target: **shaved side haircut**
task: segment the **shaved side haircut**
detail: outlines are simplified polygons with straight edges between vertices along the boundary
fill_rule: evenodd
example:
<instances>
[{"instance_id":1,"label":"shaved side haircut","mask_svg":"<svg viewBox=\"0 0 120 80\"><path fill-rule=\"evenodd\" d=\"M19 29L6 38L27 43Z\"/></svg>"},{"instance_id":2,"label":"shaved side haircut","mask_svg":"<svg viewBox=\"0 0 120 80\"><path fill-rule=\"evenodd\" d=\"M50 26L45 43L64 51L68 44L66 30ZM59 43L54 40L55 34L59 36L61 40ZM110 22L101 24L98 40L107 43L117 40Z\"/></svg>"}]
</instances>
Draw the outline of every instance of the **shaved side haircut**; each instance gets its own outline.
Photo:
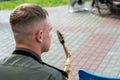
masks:
<instances>
[{"instance_id":1,"label":"shaved side haircut","mask_svg":"<svg viewBox=\"0 0 120 80\"><path fill-rule=\"evenodd\" d=\"M13 31L14 35L16 41L22 43L26 43L25 39L23 38L29 39L29 35L33 34L34 29L37 27L37 23L39 23L39 24L41 23L40 27L41 25L42 27L42 21L46 19L48 15L48 12L46 10L39 6L34 4L23 4L14 9L10 16L10 24Z\"/></svg>"}]
</instances>

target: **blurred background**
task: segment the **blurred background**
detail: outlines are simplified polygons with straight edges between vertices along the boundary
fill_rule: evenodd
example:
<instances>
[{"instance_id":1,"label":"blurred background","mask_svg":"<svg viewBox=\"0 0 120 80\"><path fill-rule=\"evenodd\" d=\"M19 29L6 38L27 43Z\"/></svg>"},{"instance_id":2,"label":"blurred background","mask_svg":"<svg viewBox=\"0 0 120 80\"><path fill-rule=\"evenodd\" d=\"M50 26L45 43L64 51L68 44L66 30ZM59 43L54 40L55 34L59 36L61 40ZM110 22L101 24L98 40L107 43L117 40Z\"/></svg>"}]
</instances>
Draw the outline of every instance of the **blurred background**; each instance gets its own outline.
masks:
<instances>
[{"instance_id":1,"label":"blurred background","mask_svg":"<svg viewBox=\"0 0 120 80\"><path fill-rule=\"evenodd\" d=\"M69 3L69 0L0 0L0 9L12 9L18 5L22 3L32 3L39 4L43 7L47 7L58 6L65 5Z\"/></svg>"}]
</instances>

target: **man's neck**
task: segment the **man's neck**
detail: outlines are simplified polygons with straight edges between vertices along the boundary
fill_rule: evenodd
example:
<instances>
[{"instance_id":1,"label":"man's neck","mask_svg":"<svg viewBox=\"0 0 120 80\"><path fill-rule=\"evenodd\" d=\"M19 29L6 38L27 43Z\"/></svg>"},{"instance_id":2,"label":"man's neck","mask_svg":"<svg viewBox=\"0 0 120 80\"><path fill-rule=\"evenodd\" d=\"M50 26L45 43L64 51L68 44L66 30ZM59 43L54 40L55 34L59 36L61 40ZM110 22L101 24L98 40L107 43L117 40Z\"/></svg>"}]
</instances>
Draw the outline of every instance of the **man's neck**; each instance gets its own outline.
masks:
<instances>
[{"instance_id":1,"label":"man's neck","mask_svg":"<svg viewBox=\"0 0 120 80\"><path fill-rule=\"evenodd\" d=\"M34 52L38 55L40 56L41 54L41 50L34 46L34 47L23 45L18 44L20 45L18 45L17 43L16 48L23 48L28 49Z\"/></svg>"}]
</instances>

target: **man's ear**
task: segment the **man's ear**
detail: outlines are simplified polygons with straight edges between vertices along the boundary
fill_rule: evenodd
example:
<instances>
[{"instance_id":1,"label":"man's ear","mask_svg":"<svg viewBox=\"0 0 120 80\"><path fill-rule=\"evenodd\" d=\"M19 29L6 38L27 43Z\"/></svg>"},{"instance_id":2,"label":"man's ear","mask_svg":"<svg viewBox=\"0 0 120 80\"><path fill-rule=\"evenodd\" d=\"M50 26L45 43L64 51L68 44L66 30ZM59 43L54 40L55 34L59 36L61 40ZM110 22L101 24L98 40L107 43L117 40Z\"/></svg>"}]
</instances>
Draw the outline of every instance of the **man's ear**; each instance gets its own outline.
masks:
<instances>
[{"instance_id":1,"label":"man's ear","mask_svg":"<svg viewBox=\"0 0 120 80\"><path fill-rule=\"evenodd\" d=\"M41 30L39 30L36 35L36 39L38 42L42 42L43 40L43 31Z\"/></svg>"}]
</instances>

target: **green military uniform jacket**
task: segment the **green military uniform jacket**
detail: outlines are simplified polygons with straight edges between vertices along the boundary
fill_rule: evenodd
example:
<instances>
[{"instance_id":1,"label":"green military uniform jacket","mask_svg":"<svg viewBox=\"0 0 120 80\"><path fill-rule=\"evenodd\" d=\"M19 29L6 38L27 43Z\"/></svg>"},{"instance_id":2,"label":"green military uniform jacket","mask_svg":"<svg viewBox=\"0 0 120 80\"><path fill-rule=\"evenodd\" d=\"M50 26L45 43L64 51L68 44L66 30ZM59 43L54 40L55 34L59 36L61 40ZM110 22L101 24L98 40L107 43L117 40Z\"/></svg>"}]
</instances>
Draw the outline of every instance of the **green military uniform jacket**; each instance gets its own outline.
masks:
<instances>
[{"instance_id":1,"label":"green military uniform jacket","mask_svg":"<svg viewBox=\"0 0 120 80\"><path fill-rule=\"evenodd\" d=\"M65 80L65 77L67 77L67 74L61 70L58 69L47 64L43 62L42 61L40 57L38 55L31 51L26 49L16 49L13 53L13 54L7 57L2 60L0 60L0 80Z\"/></svg>"}]
</instances>

